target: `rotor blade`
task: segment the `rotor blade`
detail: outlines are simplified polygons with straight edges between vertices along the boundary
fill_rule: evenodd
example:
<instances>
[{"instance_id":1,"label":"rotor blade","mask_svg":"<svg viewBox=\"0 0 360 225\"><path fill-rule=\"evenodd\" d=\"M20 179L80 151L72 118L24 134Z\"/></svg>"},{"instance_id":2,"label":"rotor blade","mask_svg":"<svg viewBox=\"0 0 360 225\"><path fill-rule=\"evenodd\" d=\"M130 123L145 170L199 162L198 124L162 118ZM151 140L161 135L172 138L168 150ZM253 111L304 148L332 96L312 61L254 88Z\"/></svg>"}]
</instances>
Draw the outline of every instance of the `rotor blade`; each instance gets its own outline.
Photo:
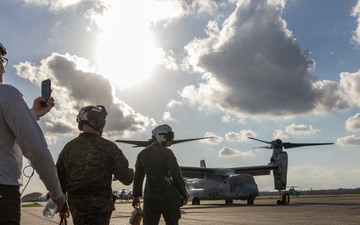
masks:
<instances>
[{"instance_id":1,"label":"rotor blade","mask_svg":"<svg viewBox=\"0 0 360 225\"><path fill-rule=\"evenodd\" d=\"M297 143L283 142L283 146L285 149L290 148L302 147L307 146L325 145L331 145L335 143Z\"/></svg>"},{"instance_id":2,"label":"rotor blade","mask_svg":"<svg viewBox=\"0 0 360 225\"><path fill-rule=\"evenodd\" d=\"M215 137L203 137L201 138L186 139L174 140L173 140L172 144L178 144L179 143L192 141L206 139L213 138Z\"/></svg>"},{"instance_id":3,"label":"rotor blade","mask_svg":"<svg viewBox=\"0 0 360 225\"><path fill-rule=\"evenodd\" d=\"M267 145L269 146L264 146L252 147L253 149L262 148L270 149L271 147L271 145Z\"/></svg>"},{"instance_id":4,"label":"rotor blade","mask_svg":"<svg viewBox=\"0 0 360 225\"><path fill-rule=\"evenodd\" d=\"M251 139L265 143L270 144L272 144L272 142L265 141L251 137L247 137L250 139Z\"/></svg>"},{"instance_id":5,"label":"rotor blade","mask_svg":"<svg viewBox=\"0 0 360 225\"><path fill-rule=\"evenodd\" d=\"M128 144L132 144L135 145L131 147L146 147L154 142L152 140L144 141L127 140L117 140L114 142L119 142Z\"/></svg>"},{"instance_id":6,"label":"rotor blade","mask_svg":"<svg viewBox=\"0 0 360 225\"><path fill-rule=\"evenodd\" d=\"M132 144L135 145L131 147L146 147L152 144L154 140L150 139L148 141L144 141L126 140L117 140L114 142L119 142L128 144ZM213 137L204 137L202 138L184 139L177 140L173 140L172 144L176 144L186 142L198 140L204 139L215 138Z\"/></svg>"}]
</instances>

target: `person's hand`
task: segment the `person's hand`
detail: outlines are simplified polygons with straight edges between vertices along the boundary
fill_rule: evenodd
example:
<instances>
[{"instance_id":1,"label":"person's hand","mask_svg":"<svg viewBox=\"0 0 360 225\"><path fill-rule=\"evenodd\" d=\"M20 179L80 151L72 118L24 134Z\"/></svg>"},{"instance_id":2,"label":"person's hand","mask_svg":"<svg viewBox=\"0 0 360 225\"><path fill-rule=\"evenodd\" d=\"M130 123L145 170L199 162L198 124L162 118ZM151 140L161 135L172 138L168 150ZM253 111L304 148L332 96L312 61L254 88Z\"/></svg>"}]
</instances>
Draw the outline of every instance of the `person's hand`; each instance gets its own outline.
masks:
<instances>
[{"instance_id":1,"label":"person's hand","mask_svg":"<svg viewBox=\"0 0 360 225\"><path fill-rule=\"evenodd\" d=\"M64 194L63 193L61 197L57 199L53 199L54 203L56 204L58 209L57 211L59 212L63 207L66 201L66 198Z\"/></svg>"},{"instance_id":2,"label":"person's hand","mask_svg":"<svg viewBox=\"0 0 360 225\"><path fill-rule=\"evenodd\" d=\"M183 198L183 205L186 205L188 203L188 199L187 198Z\"/></svg>"},{"instance_id":3,"label":"person's hand","mask_svg":"<svg viewBox=\"0 0 360 225\"><path fill-rule=\"evenodd\" d=\"M46 197L46 202L50 197L50 192L47 192Z\"/></svg>"},{"instance_id":4,"label":"person's hand","mask_svg":"<svg viewBox=\"0 0 360 225\"><path fill-rule=\"evenodd\" d=\"M59 212L59 216L62 220L63 219L69 218L69 214L70 216L69 211L62 211L64 212Z\"/></svg>"},{"instance_id":5,"label":"person's hand","mask_svg":"<svg viewBox=\"0 0 360 225\"><path fill-rule=\"evenodd\" d=\"M41 103L44 99L41 97L39 97L34 100L32 110L33 108L33 110L37 116L39 118L43 116L50 111L53 106L55 105L54 100L54 98L52 97L49 98L46 103L46 106L42 106Z\"/></svg>"},{"instance_id":6,"label":"person's hand","mask_svg":"<svg viewBox=\"0 0 360 225\"><path fill-rule=\"evenodd\" d=\"M141 207L140 206L140 202L139 198L135 197L134 197L132 202L132 206L135 208Z\"/></svg>"},{"instance_id":7,"label":"person's hand","mask_svg":"<svg viewBox=\"0 0 360 225\"><path fill-rule=\"evenodd\" d=\"M133 175L134 173L134 169L133 168L129 168L129 170L128 168L129 174Z\"/></svg>"}]
</instances>

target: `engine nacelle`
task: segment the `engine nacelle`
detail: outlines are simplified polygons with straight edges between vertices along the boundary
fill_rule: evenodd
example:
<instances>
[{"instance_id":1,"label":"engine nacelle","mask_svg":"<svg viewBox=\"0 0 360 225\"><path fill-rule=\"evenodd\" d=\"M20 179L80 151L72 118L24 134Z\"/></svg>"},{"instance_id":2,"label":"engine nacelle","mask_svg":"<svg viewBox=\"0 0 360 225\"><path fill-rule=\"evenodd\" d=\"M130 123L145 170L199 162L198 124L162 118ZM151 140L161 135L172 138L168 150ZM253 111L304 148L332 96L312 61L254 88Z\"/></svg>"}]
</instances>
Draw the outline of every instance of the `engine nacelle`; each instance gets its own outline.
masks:
<instances>
[{"instance_id":1,"label":"engine nacelle","mask_svg":"<svg viewBox=\"0 0 360 225\"><path fill-rule=\"evenodd\" d=\"M287 152L281 152L277 155L276 162L279 166L279 168L278 169L273 171L274 181L274 188L277 190L285 190L286 188L287 177L288 163L288 157Z\"/></svg>"}]
</instances>

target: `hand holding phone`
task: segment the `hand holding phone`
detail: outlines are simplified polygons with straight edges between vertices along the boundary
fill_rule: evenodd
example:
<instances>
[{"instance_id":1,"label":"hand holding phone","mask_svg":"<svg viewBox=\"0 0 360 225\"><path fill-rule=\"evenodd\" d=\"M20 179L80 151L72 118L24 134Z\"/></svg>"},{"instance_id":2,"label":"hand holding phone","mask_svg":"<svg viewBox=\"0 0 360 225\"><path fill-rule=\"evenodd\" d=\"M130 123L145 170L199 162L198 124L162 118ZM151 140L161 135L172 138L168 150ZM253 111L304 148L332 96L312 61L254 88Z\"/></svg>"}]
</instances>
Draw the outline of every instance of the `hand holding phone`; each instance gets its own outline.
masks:
<instances>
[{"instance_id":1,"label":"hand holding phone","mask_svg":"<svg viewBox=\"0 0 360 225\"><path fill-rule=\"evenodd\" d=\"M41 94L42 98L43 98L45 99L41 102L41 106L46 107L47 105L47 101L51 96L51 80L49 79L45 79L47 80L43 80L41 86Z\"/></svg>"}]
</instances>

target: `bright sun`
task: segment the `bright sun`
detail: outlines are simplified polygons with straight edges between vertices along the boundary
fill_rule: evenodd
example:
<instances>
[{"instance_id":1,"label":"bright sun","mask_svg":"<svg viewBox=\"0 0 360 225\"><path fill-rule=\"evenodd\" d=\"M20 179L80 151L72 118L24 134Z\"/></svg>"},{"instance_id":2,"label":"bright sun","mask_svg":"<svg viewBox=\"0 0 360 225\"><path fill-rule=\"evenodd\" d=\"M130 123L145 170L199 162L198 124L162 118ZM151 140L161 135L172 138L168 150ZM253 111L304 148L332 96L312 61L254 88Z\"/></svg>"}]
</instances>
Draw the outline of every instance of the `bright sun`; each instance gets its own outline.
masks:
<instances>
[{"instance_id":1,"label":"bright sun","mask_svg":"<svg viewBox=\"0 0 360 225\"><path fill-rule=\"evenodd\" d=\"M123 1L114 1L110 9L97 21L102 30L102 33L98 40L96 55L96 59L99 71L103 75L108 78L110 82L120 87L130 87L141 84L149 79L155 65L158 60L158 56L151 33L149 29L149 19L140 12L134 13L130 9L135 7L125 7L124 4L119 4ZM138 5L136 8L139 9Z\"/></svg>"}]
</instances>

